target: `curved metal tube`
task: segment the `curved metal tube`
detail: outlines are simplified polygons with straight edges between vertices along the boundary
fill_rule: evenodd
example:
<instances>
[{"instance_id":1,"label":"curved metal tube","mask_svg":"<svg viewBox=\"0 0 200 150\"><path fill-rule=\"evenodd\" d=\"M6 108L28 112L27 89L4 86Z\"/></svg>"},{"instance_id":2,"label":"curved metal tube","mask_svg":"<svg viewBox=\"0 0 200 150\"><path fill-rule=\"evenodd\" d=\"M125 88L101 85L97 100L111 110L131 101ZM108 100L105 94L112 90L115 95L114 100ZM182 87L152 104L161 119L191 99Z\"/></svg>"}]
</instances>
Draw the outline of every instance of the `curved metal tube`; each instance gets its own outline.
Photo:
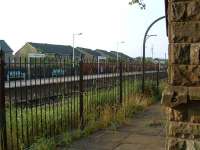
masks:
<instances>
[{"instance_id":1,"label":"curved metal tube","mask_svg":"<svg viewBox=\"0 0 200 150\"><path fill-rule=\"evenodd\" d=\"M165 16L161 16L163 17L160 17L151 23L149 27L147 29L144 36L143 43L143 54L142 69L142 73L143 71L142 76L142 91L144 94L145 80L145 50L146 42L146 38L148 34L148 33L154 24L163 19L167 17Z\"/></svg>"}]
</instances>

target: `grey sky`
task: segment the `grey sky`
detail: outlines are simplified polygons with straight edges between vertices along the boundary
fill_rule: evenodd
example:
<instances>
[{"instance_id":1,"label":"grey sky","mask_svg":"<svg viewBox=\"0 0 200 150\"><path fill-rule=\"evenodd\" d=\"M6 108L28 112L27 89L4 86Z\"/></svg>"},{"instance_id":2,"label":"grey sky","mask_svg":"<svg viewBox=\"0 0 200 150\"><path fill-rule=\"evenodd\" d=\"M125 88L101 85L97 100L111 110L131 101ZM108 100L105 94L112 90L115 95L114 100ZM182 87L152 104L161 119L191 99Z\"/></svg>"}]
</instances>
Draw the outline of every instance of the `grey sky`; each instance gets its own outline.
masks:
<instances>
[{"instance_id":1,"label":"grey sky","mask_svg":"<svg viewBox=\"0 0 200 150\"><path fill-rule=\"evenodd\" d=\"M0 0L1 7L0 12L1 23L0 26L0 39L6 40L11 47L16 51L20 48L27 42L31 42L50 43L57 44L72 45L72 34L75 33L82 32L83 36L76 37L76 46L84 47L94 49L116 50L117 46L117 41L124 41L127 43L119 45L119 51L123 52L133 57L140 56L142 51L142 42L145 30L151 22L159 17L164 15L164 0L146 0L147 8L146 10L140 10L138 6L129 6L128 4L129 0ZM163 57L167 51L167 40L165 28L165 21L163 20L153 27L149 34L155 34L159 35L148 40L147 45L147 56L151 56L151 48L154 47L154 57Z\"/></svg>"}]
</instances>

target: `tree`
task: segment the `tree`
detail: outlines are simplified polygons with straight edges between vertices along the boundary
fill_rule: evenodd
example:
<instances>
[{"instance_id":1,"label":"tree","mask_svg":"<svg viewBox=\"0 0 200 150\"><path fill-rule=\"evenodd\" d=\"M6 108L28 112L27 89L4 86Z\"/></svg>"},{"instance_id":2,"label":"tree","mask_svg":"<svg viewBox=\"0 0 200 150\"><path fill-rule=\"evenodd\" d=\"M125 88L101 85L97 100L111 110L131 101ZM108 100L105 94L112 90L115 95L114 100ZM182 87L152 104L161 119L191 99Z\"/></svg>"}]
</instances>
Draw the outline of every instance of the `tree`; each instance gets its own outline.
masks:
<instances>
[{"instance_id":1,"label":"tree","mask_svg":"<svg viewBox=\"0 0 200 150\"><path fill-rule=\"evenodd\" d=\"M129 3L129 5L139 4L139 5L141 9L145 9L146 8L146 4L142 1L144 0L131 0Z\"/></svg>"}]
</instances>

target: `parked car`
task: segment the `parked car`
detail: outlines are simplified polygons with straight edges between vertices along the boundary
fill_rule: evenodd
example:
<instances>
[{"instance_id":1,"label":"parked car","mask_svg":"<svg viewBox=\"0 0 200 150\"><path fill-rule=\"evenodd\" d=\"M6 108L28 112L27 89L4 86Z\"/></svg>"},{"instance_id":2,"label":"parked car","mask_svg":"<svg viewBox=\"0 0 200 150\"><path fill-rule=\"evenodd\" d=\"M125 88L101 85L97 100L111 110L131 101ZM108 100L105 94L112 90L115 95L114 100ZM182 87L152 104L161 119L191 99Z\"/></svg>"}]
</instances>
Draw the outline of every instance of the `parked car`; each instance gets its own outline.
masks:
<instances>
[{"instance_id":1,"label":"parked car","mask_svg":"<svg viewBox=\"0 0 200 150\"><path fill-rule=\"evenodd\" d=\"M9 81L13 79L14 80L20 79L24 79L24 81L26 77L25 73L19 70L14 70L12 71L8 71L6 77L7 77L7 81Z\"/></svg>"},{"instance_id":2,"label":"parked car","mask_svg":"<svg viewBox=\"0 0 200 150\"><path fill-rule=\"evenodd\" d=\"M63 69L53 69L52 72L52 77L57 77L64 76L64 74L65 74Z\"/></svg>"}]
</instances>

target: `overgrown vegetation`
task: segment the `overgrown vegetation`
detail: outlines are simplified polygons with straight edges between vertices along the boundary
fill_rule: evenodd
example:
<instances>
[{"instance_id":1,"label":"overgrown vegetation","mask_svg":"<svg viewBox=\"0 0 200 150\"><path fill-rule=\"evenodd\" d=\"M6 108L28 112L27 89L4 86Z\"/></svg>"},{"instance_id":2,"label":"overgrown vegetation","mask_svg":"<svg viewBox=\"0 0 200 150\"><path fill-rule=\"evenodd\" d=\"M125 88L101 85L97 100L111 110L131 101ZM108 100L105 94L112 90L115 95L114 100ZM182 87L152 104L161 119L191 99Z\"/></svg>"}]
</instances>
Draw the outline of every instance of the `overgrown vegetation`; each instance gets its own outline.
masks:
<instances>
[{"instance_id":1,"label":"overgrown vegetation","mask_svg":"<svg viewBox=\"0 0 200 150\"><path fill-rule=\"evenodd\" d=\"M52 150L61 147L68 147L73 141L78 139L81 138L89 136L92 133L98 130L103 129L108 127L109 128L113 130L115 130L120 126L127 123L129 118L133 117L135 113L139 111L143 111L145 107L146 107L152 103L152 101L149 101L149 98L146 94L146 96L140 94L133 96L134 100L134 101L125 102L122 106L116 105L113 106L107 105L101 108L100 116L98 111L93 110L92 113L89 114L87 118L88 122L84 129L82 131L80 128L75 130L71 132L66 132L63 134L55 138L48 139L44 139L44 138L40 139L34 144L31 146L31 150L49 150L50 146ZM98 116L99 115L98 121L97 119L96 121L96 116Z\"/></svg>"},{"instance_id":2,"label":"overgrown vegetation","mask_svg":"<svg viewBox=\"0 0 200 150\"><path fill-rule=\"evenodd\" d=\"M73 141L82 137L85 137L98 130L108 127L114 130L122 124L127 122L127 119L133 117L136 112L141 111L147 106L159 99L161 94L162 88L162 83L159 90L156 87L154 82L150 81L146 82L145 94L142 94L140 90L141 88L141 83L138 81L130 81L128 80L123 82L123 102L121 105L118 100L118 93L119 87L114 87L103 89L88 89L87 95L84 96L84 121L85 127L82 131L80 128L79 109L79 99L78 95L71 97L66 100L65 98L61 98L62 100L56 103L52 104L46 104L42 106L38 107L24 108L23 109L13 106L9 106L7 109L7 123L8 143L9 149L13 149L13 147L17 147L20 149L25 149L29 145L31 145L30 150L52 150L57 148L55 147L66 147ZM31 136L26 138L27 133Z\"/></svg>"}]
</instances>

